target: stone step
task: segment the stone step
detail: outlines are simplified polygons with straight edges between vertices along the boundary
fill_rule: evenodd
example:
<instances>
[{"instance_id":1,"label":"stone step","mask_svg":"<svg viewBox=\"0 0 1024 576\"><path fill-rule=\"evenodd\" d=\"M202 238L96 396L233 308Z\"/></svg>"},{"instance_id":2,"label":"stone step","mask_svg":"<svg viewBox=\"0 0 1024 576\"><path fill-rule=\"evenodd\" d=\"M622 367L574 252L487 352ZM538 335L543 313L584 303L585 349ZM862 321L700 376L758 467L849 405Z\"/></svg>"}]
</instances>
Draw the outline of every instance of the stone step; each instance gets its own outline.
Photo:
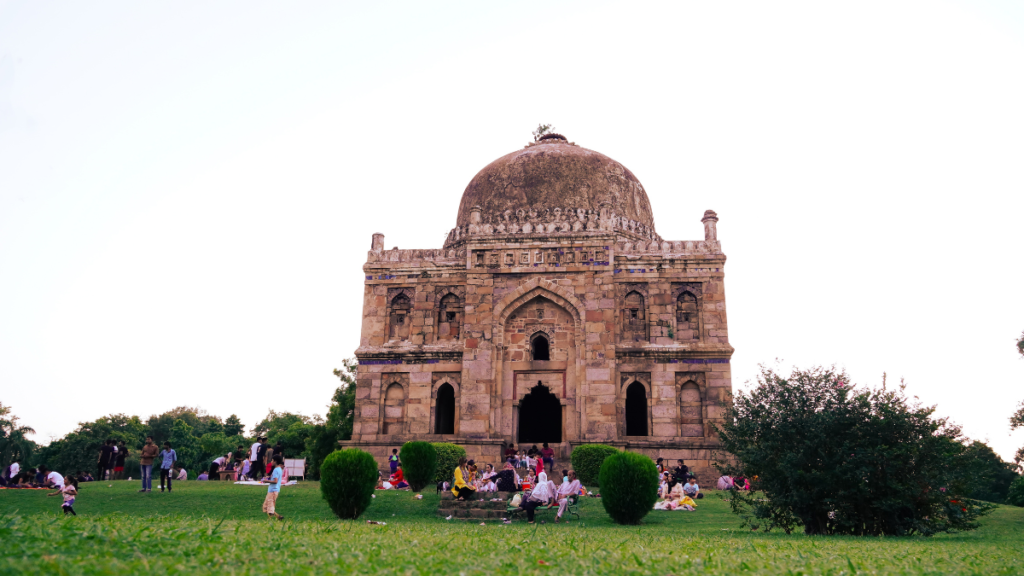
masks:
<instances>
[{"instance_id":1,"label":"stone step","mask_svg":"<svg viewBox=\"0 0 1024 576\"><path fill-rule=\"evenodd\" d=\"M507 506L507 502L456 502L449 505L445 505L443 504L438 507L438 510L450 511L451 510L470 510L474 509L487 510L504 510Z\"/></svg>"},{"instance_id":2,"label":"stone step","mask_svg":"<svg viewBox=\"0 0 1024 576\"><path fill-rule=\"evenodd\" d=\"M489 501L492 498L500 498L506 501L513 497L517 493L513 492L479 492L474 500L478 500L482 497ZM456 500L456 496L449 491L442 492L441 498L443 501L450 500Z\"/></svg>"},{"instance_id":3,"label":"stone step","mask_svg":"<svg viewBox=\"0 0 1024 576\"><path fill-rule=\"evenodd\" d=\"M445 511L440 509L437 512L437 516L443 518L450 516L454 519L468 519L472 518L479 519L502 519L508 517L508 514L503 510L468 509L450 510Z\"/></svg>"}]
</instances>

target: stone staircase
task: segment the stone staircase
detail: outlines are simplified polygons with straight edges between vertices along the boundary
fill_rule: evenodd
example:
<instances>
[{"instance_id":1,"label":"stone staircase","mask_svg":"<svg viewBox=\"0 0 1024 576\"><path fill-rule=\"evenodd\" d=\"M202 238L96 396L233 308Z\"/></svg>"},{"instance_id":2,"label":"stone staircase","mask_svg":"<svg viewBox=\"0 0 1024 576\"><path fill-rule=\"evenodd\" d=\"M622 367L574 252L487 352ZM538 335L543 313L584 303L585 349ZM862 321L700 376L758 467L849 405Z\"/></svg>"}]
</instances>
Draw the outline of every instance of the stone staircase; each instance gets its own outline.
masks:
<instances>
[{"instance_id":1,"label":"stone staircase","mask_svg":"<svg viewBox=\"0 0 1024 576\"><path fill-rule=\"evenodd\" d=\"M507 502L515 494L507 492L490 492L477 494L472 500L458 501L451 492L442 493L442 498L437 510L437 516L444 518L451 516L453 520L499 520L510 516L506 511ZM499 498L501 501L491 501L492 498ZM484 501L480 501L482 497Z\"/></svg>"}]
</instances>

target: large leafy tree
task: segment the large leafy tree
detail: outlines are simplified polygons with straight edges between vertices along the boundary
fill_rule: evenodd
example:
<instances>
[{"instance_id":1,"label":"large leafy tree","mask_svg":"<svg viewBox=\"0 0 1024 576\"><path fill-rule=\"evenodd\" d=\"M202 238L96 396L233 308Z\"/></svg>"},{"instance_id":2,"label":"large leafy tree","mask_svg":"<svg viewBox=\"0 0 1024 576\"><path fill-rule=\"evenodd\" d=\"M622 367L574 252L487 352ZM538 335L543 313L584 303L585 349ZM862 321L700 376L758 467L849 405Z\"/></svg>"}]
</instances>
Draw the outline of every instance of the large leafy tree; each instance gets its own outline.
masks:
<instances>
[{"instance_id":1,"label":"large leafy tree","mask_svg":"<svg viewBox=\"0 0 1024 576\"><path fill-rule=\"evenodd\" d=\"M170 442L177 456L177 460L183 468L191 473L193 478L198 474L200 469L206 468L202 461L202 449L199 438L194 435L194 428L181 419L173 421L170 432Z\"/></svg>"},{"instance_id":2,"label":"large leafy tree","mask_svg":"<svg viewBox=\"0 0 1024 576\"><path fill-rule=\"evenodd\" d=\"M971 478L969 497L989 502L1002 503L1006 500L1011 485L1018 476L1014 469L1014 465L1004 461L986 443L975 441L968 445L965 454L968 473Z\"/></svg>"},{"instance_id":3,"label":"large leafy tree","mask_svg":"<svg viewBox=\"0 0 1024 576\"><path fill-rule=\"evenodd\" d=\"M36 443L26 436L35 433L34 429L19 423L19 418L13 414L11 408L0 403L0 467L5 468L16 461L27 465L36 447Z\"/></svg>"},{"instance_id":4,"label":"large leafy tree","mask_svg":"<svg viewBox=\"0 0 1024 576\"><path fill-rule=\"evenodd\" d=\"M320 466L326 457L339 448L338 441L351 439L353 428L356 382L355 377L358 365L356 359L345 359L343 363L343 369L336 369L332 372L341 382L332 397L325 422L315 425L310 436L307 440L306 445L311 459L310 466L310 474L314 477L318 477Z\"/></svg>"},{"instance_id":5,"label":"large leafy tree","mask_svg":"<svg viewBox=\"0 0 1024 576\"><path fill-rule=\"evenodd\" d=\"M725 423L718 429L724 447L736 460L718 464L725 472L740 473L755 479L754 486L760 494L738 493L730 500L734 509L751 527L780 528L788 533L800 525L809 534L888 535L924 534L973 529L990 506L970 500L970 470L960 429L946 419L934 417L934 407L925 407L908 399L902 385L894 391L884 386L871 390L856 390L845 373L829 368L796 369L787 377L763 366L755 389L735 395Z\"/></svg>"},{"instance_id":6,"label":"large leafy tree","mask_svg":"<svg viewBox=\"0 0 1024 576\"><path fill-rule=\"evenodd\" d=\"M181 420L191 428L196 437L200 437L207 433L216 432L225 432L223 423L220 418L209 414L200 407L179 406L162 414L150 416L146 424L156 443L161 444L170 438L173 425L176 420Z\"/></svg>"}]
</instances>

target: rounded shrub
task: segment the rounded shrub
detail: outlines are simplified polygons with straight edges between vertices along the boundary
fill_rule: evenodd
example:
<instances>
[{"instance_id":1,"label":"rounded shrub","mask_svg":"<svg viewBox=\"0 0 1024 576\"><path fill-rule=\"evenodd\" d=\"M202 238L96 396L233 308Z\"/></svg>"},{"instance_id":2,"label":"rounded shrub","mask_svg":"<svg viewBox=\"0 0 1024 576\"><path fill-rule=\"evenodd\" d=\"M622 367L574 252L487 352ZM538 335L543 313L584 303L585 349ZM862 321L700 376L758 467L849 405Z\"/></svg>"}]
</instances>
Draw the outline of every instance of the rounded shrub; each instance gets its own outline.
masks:
<instances>
[{"instance_id":1,"label":"rounded shrub","mask_svg":"<svg viewBox=\"0 0 1024 576\"><path fill-rule=\"evenodd\" d=\"M600 468L601 501L606 511L616 523L630 525L639 524L641 519L651 511L658 497L659 480L655 463L648 457L640 454L628 452L621 452L607 456Z\"/></svg>"},{"instance_id":2,"label":"rounded shrub","mask_svg":"<svg viewBox=\"0 0 1024 576\"><path fill-rule=\"evenodd\" d=\"M450 481L454 475L454 471L458 464L459 459L466 456L466 452L464 448L455 444L449 443L433 443L437 456L437 465L434 478L434 482Z\"/></svg>"},{"instance_id":3,"label":"rounded shrub","mask_svg":"<svg viewBox=\"0 0 1024 576\"><path fill-rule=\"evenodd\" d=\"M408 482L412 491L419 492L434 480L438 459L436 450L431 443L422 441L412 441L404 444L401 449L401 463L405 480Z\"/></svg>"},{"instance_id":4,"label":"rounded shrub","mask_svg":"<svg viewBox=\"0 0 1024 576\"><path fill-rule=\"evenodd\" d=\"M599 485L599 475L602 464L608 456L619 453L619 450L611 446L600 444L586 444L574 448L570 458L572 467L576 472L578 478L583 485L589 487Z\"/></svg>"},{"instance_id":5,"label":"rounded shrub","mask_svg":"<svg viewBox=\"0 0 1024 576\"><path fill-rule=\"evenodd\" d=\"M327 456L323 462L320 469L321 477L320 486L322 495L336 515L343 519L356 519L370 506L377 481L378 471L377 463L371 454L354 448L335 451Z\"/></svg>"},{"instance_id":6,"label":"rounded shrub","mask_svg":"<svg viewBox=\"0 0 1024 576\"><path fill-rule=\"evenodd\" d=\"M1024 507L1024 476L1018 476L1010 485L1006 503L1015 506Z\"/></svg>"}]
</instances>

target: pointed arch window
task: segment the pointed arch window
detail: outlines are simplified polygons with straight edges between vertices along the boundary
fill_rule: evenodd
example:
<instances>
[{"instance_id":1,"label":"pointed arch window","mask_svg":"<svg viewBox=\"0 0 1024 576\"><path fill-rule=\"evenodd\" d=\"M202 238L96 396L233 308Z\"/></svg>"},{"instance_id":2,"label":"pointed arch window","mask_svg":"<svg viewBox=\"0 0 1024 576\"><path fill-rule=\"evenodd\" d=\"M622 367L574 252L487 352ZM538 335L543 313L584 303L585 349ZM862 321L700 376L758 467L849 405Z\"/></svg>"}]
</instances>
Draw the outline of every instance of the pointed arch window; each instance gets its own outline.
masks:
<instances>
[{"instance_id":1,"label":"pointed arch window","mask_svg":"<svg viewBox=\"0 0 1024 576\"><path fill-rule=\"evenodd\" d=\"M547 336L540 332L531 339L531 358L535 361L541 360L546 361L550 360L550 343Z\"/></svg>"}]
</instances>

